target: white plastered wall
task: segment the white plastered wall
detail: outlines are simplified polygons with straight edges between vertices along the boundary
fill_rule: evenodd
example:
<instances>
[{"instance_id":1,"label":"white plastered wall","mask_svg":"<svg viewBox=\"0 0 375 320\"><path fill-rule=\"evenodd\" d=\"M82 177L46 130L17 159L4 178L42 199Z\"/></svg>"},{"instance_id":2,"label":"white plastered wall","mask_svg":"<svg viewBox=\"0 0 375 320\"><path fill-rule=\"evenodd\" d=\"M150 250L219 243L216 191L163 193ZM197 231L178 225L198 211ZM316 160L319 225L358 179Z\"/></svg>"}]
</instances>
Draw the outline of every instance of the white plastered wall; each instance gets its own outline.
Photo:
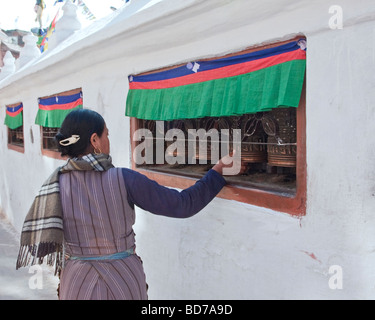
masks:
<instances>
[{"instance_id":1,"label":"white plastered wall","mask_svg":"<svg viewBox=\"0 0 375 320\"><path fill-rule=\"evenodd\" d=\"M82 87L85 108L93 108L103 115L110 130L111 152L115 165L129 167L130 153L129 119L124 116L129 74L140 72L178 63L240 50L246 47L288 38L301 33L307 37L306 111L307 127L307 216L298 219L285 214L229 200L216 199L198 215L188 220L177 220L160 217L138 210L135 228L138 254L143 258L151 299L373 299L375 295L374 258L375 240L373 235L375 206L374 135L374 77L372 72L375 62L375 6L372 1L337 1L345 13L343 30L331 30L328 25L330 5L325 1L185 1L149 1L155 6L141 9L148 1L135 2L132 14L123 12L93 33L85 32L80 33L27 69L0 83L0 107L20 101L24 103L25 154L6 149L6 126L0 126L1 146L0 206L19 231L29 205L44 179L62 162L41 156L39 127L34 124L38 97ZM333 275L331 266L339 266L343 272L343 288L334 290L328 286ZM4 112L0 112L0 122L4 121ZM30 129L34 140L31 144Z\"/></svg>"}]
</instances>

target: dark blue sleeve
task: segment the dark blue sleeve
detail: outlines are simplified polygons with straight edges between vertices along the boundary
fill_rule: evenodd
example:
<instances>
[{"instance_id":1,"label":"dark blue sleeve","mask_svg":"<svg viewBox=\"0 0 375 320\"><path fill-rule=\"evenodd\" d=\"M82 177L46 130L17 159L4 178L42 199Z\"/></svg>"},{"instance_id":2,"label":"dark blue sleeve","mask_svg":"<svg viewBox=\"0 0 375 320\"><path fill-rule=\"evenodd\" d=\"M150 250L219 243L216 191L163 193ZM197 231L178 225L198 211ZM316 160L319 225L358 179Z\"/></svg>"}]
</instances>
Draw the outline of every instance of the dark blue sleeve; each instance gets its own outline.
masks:
<instances>
[{"instance_id":1,"label":"dark blue sleeve","mask_svg":"<svg viewBox=\"0 0 375 320\"><path fill-rule=\"evenodd\" d=\"M158 215L179 218L187 218L193 216L205 207L220 191L226 183L225 179L218 173L213 170L209 170L207 174L199 180L192 186L184 190L180 191L163 186L152 180L140 173L129 169L123 168L122 170L128 194L128 201L145 210Z\"/></svg>"}]
</instances>

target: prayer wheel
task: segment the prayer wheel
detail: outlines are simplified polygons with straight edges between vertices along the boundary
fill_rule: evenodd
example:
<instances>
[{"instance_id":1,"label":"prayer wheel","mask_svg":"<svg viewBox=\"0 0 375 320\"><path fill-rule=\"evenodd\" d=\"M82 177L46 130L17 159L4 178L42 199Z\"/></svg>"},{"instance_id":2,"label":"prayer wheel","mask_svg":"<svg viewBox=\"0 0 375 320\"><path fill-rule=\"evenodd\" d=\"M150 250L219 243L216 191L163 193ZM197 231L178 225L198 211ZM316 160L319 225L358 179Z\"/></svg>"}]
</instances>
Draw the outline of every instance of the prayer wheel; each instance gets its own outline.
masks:
<instances>
[{"instance_id":1,"label":"prayer wheel","mask_svg":"<svg viewBox=\"0 0 375 320\"><path fill-rule=\"evenodd\" d=\"M219 155L219 151L220 145L219 140L214 137L210 136L210 130L215 128L215 118L203 118L201 119L196 119L197 123L196 130L200 128L204 129L204 136L196 138L195 159L199 161L199 163L210 163L212 159L213 154ZM213 138L216 141L212 141Z\"/></svg>"},{"instance_id":2,"label":"prayer wheel","mask_svg":"<svg viewBox=\"0 0 375 320\"><path fill-rule=\"evenodd\" d=\"M141 123L141 128L149 129L152 134L151 137L148 136L144 138L145 148L145 150L151 150L152 148L152 159L152 163L155 163L156 149L155 141L156 129L156 122L153 120L140 120L142 124ZM151 159L148 159L145 161L150 160L151 160ZM144 153L143 156L146 156Z\"/></svg>"},{"instance_id":3,"label":"prayer wheel","mask_svg":"<svg viewBox=\"0 0 375 320\"><path fill-rule=\"evenodd\" d=\"M296 112L295 108L276 108L271 111L270 115L274 120L277 126L277 131L274 136L268 135L267 147L268 155L268 165L282 167L296 167L296 156L297 152L296 139Z\"/></svg>"},{"instance_id":4,"label":"prayer wheel","mask_svg":"<svg viewBox=\"0 0 375 320\"><path fill-rule=\"evenodd\" d=\"M267 136L262 127L261 122L261 114L256 114L254 115L246 115L243 124L242 129L243 135L241 145L241 158L244 163L259 163L267 161L267 147L266 149Z\"/></svg>"},{"instance_id":5,"label":"prayer wheel","mask_svg":"<svg viewBox=\"0 0 375 320\"><path fill-rule=\"evenodd\" d=\"M188 142L184 140L178 140L176 136L174 141L165 141L165 156L172 157L176 157L180 156L186 163L186 161L188 154ZM167 122L167 126L166 130L175 129L179 130L185 134L183 135L186 135L184 122L183 120L173 120L175 121L171 121ZM183 143L184 147L182 153L181 150L181 143ZM172 144L176 144L177 143L174 148L169 148ZM180 154L177 152L181 152Z\"/></svg>"}]
</instances>

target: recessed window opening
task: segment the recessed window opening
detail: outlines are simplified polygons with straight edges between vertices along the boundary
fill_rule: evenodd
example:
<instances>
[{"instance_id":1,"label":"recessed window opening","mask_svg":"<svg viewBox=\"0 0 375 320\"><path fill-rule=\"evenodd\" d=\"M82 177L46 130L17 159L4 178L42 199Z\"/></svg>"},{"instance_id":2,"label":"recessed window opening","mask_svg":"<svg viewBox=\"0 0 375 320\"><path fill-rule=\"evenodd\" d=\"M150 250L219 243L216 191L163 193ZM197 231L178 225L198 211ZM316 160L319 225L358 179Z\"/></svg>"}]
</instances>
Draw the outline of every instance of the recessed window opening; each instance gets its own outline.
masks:
<instances>
[{"instance_id":1,"label":"recessed window opening","mask_svg":"<svg viewBox=\"0 0 375 320\"><path fill-rule=\"evenodd\" d=\"M39 98L38 103L39 107L35 122L37 124L41 126L41 143L42 153L45 155L57 158L59 157L58 152L58 148L54 140L54 138L67 114L76 109L83 108L83 97L81 88L78 88L53 95Z\"/></svg>"},{"instance_id":2,"label":"recessed window opening","mask_svg":"<svg viewBox=\"0 0 375 320\"><path fill-rule=\"evenodd\" d=\"M23 103L18 103L6 106L6 111L5 124L8 128L8 148L21 152L24 152L24 141L23 118Z\"/></svg>"},{"instance_id":3,"label":"recessed window opening","mask_svg":"<svg viewBox=\"0 0 375 320\"><path fill-rule=\"evenodd\" d=\"M304 214L306 191L305 134L305 89L306 43L304 37L259 48L251 49L223 57L198 61L142 74L129 76L129 91L127 99L126 115L132 118L131 129L133 160L133 167L161 183L175 187L186 187L191 179L198 178L205 174L226 152L237 148L241 155L241 169L236 173L225 177L229 185L220 193L223 197L272 208L298 215Z\"/></svg>"},{"instance_id":4,"label":"recessed window opening","mask_svg":"<svg viewBox=\"0 0 375 320\"><path fill-rule=\"evenodd\" d=\"M20 126L19 128L13 129L8 128L8 144L24 148L24 139L23 126Z\"/></svg>"},{"instance_id":5,"label":"recessed window opening","mask_svg":"<svg viewBox=\"0 0 375 320\"><path fill-rule=\"evenodd\" d=\"M160 122L149 120L138 120L138 129L143 128L151 133L150 138L141 149L141 161L136 161L136 167L166 173L198 178L205 174L227 150L233 151L233 130L238 129L240 133L240 146L242 168L239 174L225 177L227 181L234 185L256 188L282 194L286 196L294 196L296 192L296 158L297 154L296 119L296 108L279 108L271 111L232 117L189 119ZM157 140L162 140L162 148L161 156L165 158L162 164L157 159L157 146L161 144ZM189 132L197 132L201 128L203 133L217 132L216 136L208 134L201 137L189 134ZM166 133L174 129L178 130L179 137L167 138ZM152 152L152 160L147 162L147 156L144 152ZM138 144L145 143L145 137L136 143ZM222 136L222 132L228 132L229 136ZM230 147L225 147L226 143Z\"/></svg>"},{"instance_id":6,"label":"recessed window opening","mask_svg":"<svg viewBox=\"0 0 375 320\"><path fill-rule=\"evenodd\" d=\"M58 132L59 128L53 128L45 127L41 127L42 141L42 149L47 150L58 152L58 147L54 140L54 138Z\"/></svg>"}]
</instances>

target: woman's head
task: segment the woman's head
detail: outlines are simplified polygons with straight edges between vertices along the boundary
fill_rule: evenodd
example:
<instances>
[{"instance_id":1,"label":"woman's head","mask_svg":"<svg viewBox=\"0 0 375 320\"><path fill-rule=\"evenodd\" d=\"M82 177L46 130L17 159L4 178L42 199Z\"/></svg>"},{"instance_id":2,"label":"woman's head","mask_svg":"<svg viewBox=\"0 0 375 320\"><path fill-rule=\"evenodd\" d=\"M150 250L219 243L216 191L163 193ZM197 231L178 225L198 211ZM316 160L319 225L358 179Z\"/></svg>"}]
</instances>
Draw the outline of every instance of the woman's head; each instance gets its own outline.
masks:
<instances>
[{"instance_id":1,"label":"woman's head","mask_svg":"<svg viewBox=\"0 0 375 320\"><path fill-rule=\"evenodd\" d=\"M55 138L62 156L68 156L71 158L82 156L89 153L104 153L109 154L109 149L108 130L102 116L97 112L87 109L78 109L69 113L64 120L58 133Z\"/></svg>"}]
</instances>

